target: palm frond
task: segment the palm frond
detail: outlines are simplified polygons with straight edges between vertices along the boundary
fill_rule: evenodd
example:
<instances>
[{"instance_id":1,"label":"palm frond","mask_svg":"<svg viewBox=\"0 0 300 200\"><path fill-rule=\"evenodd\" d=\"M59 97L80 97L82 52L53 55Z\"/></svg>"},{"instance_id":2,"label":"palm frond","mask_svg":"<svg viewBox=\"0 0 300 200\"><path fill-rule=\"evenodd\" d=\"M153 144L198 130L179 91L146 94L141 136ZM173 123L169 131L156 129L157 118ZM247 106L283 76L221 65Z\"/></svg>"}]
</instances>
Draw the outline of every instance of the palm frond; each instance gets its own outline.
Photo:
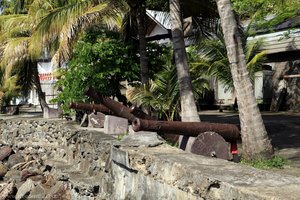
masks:
<instances>
[{"instance_id":1,"label":"palm frond","mask_svg":"<svg viewBox=\"0 0 300 200\"><path fill-rule=\"evenodd\" d=\"M99 21L103 23L105 21L110 23L117 20L118 24L123 16L122 11L119 7L114 7L120 5L115 1L111 1L110 3L97 6L97 11L95 11L93 7L94 12L90 12L88 9L84 14L73 21L65 25L62 30L60 36L60 45L56 53L53 57L53 62L57 62L56 65L60 65L65 62L69 59L71 55L73 50L73 46L78 36L78 32L81 32L92 25L96 22ZM110 19L111 21L107 20Z\"/></svg>"},{"instance_id":2,"label":"palm frond","mask_svg":"<svg viewBox=\"0 0 300 200\"><path fill-rule=\"evenodd\" d=\"M45 36L53 34L57 35L65 24L69 21L71 21L83 14L90 5L91 7L91 1L82 1L66 5L62 7L56 8L53 10L42 19L38 25L36 29L35 34L42 36Z\"/></svg>"},{"instance_id":3,"label":"palm frond","mask_svg":"<svg viewBox=\"0 0 300 200\"><path fill-rule=\"evenodd\" d=\"M5 73L7 78L10 77L12 72L14 68L19 66L23 64L25 61L29 59L28 45L30 38L28 37L22 37L20 38L13 38L9 39L4 48L1 62L1 66L4 70L5 68Z\"/></svg>"},{"instance_id":4,"label":"palm frond","mask_svg":"<svg viewBox=\"0 0 300 200\"><path fill-rule=\"evenodd\" d=\"M159 73L155 75L155 78L149 82L149 86L142 85L131 90L128 94L128 99L133 102L146 106L150 107L158 116L158 117L162 119L173 120L176 112L179 112L179 90L177 78L177 73L175 65L165 65Z\"/></svg>"}]
</instances>

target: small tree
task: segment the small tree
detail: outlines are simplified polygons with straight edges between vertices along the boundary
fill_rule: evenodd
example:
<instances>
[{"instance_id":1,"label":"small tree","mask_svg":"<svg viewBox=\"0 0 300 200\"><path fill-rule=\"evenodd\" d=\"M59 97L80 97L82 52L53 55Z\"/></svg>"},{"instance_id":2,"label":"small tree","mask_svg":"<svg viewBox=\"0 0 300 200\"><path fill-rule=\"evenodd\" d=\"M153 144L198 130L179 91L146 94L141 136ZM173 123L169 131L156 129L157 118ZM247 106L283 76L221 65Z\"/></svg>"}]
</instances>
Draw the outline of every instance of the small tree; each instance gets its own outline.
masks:
<instances>
[{"instance_id":1,"label":"small tree","mask_svg":"<svg viewBox=\"0 0 300 200\"><path fill-rule=\"evenodd\" d=\"M121 42L116 35L102 32L102 34L87 33L76 45L73 57L67 65L67 67L59 70L59 74L60 78L57 83L57 87L62 89L55 101L63 103L63 109L67 112L69 103L74 101L79 102L91 101L84 94L84 90L88 87L92 87L103 94L109 96L114 96L126 104L126 98L120 94L122 87L121 82L126 80L130 82L138 80L139 69L138 66L138 59L132 50L132 47ZM94 98L93 101L98 102Z\"/></svg>"}]
</instances>

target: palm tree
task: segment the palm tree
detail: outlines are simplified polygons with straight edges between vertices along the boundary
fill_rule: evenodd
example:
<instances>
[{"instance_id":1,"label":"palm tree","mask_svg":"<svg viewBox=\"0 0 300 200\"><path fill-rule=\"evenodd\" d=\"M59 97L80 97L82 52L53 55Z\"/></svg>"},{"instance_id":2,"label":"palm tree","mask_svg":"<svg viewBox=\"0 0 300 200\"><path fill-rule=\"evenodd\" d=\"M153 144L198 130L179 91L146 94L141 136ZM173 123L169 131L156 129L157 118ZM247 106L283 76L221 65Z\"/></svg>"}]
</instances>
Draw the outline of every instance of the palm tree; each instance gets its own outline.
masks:
<instances>
[{"instance_id":1,"label":"palm tree","mask_svg":"<svg viewBox=\"0 0 300 200\"><path fill-rule=\"evenodd\" d=\"M0 72L0 106L8 106L13 97L15 97L19 96L19 93L20 87L16 85L17 77L16 75L12 76L7 76L6 72L5 74L5 69L1 69Z\"/></svg>"},{"instance_id":2,"label":"palm tree","mask_svg":"<svg viewBox=\"0 0 300 200\"><path fill-rule=\"evenodd\" d=\"M154 80L150 80L146 88L144 84L134 88L128 92L128 96L130 101L136 104L139 104L143 106L151 108L152 114L156 115L157 118L162 120L173 121L179 113L179 91L177 78L176 69L174 65L166 64L159 73L155 75Z\"/></svg>"},{"instance_id":3,"label":"palm tree","mask_svg":"<svg viewBox=\"0 0 300 200\"><path fill-rule=\"evenodd\" d=\"M182 121L190 121L199 122L200 119L195 102L189 71L188 61L187 54L185 48L184 36L183 32L182 19L181 15L182 13L181 9L180 0L170 0L170 13L172 28L171 28L173 48L175 61L177 70L177 74L179 85L180 95L181 115ZM195 138L190 138L186 136L180 136L179 142L180 148L189 151L192 145Z\"/></svg>"},{"instance_id":4,"label":"palm tree","mask_svg":"<svg viewBox=\"0 0 300 200\"><path fill-rule=\"evenodd\" d=\"M67 60L69 57L74 39L79 34L75 32L77 27L79 29L86 26L86 23L82 23L83 18L86 22L90 23L90 19L95 23L100 14L117 18L120 16L118 12L110 7L112 6L104 2L99 3L88 1L58 1L50 0L44 1L38 0L28 1L16 0L12 5L16 6L13 10L24 13L24 14L1 16L4 23L1 27L1 33L0 42L3 41L3 46L2 65L11 68L19 68L25 70L18 70L22 76L20 76L19 82L25 78L31 78L32 81L25 81L29 84L34 84L37 90L42 108L48 107L40 85L37 68L37 60L43 56L45 49L55 49L60 38L58 34L62 33L63 39L60 43L59 50L63 49L66 51L61 51L56 55L63 57L62 61ZM46 32L51 32L44 38L43 32L47 26ZM121 3L116 3L112 5L118 5ZM55 19L57 23L51 22ZM29 71L28 66L32 66ZM65 23L65 27L61 25Z\"/></svg>"},{"instance_id":5,"label":"palm tree","mask_svg":"<svg viewBox=\"0 0 300 200\"><path fill-rule=\"evenodd\" d=\"M180 0L170 0L170 12L172 28L172 40L175 60L177 71L178 81L179 81L181 108L181 113L182 121L200 121L195 102L194 95L192 91L192 86L189 71L187 53L186 53L183 33L182 26L181 9Z\"/></svg>"},{"instance_id":6,"label":"palm tree","mask_svg":"<svg viewBox=\"0 0 300 200\"><path fill-rule=\"evenodd\" d=\"M142 84L146 84L149 80L149 71L148 62L147 51L146 30L146 9L145 0L126 0L131 9L130 10L136 18L137 22L138 33L139 47L140 60L141 78L141 82Z\"/></svg>"},{"instance_id":7,"label":"palm tree","mask_svg":"<svg viewBox=\"0 0 300 200\"><path fill-rule=\"evenodd\" d=\"M130 26L137 25L138 30L139 48L141 75L141 81L143 84L147 82L149 78L148 58L146 48L146 37L145 39L146 31L146 15L145 0L141 1L135 0L126 0L119 1L115 0L93 1L93 3L87 0L85 1L71 1L64 5L60 5L59 9L52 10L49 14L45 16L39 25L35 35L39 37L38 41L42 38L51 44L53 40L59 39L59 47L57 52L54 57L53 61L58 62L58 65L67 61L72 53L73 45L81 31L90 26L100 23L106 23L109 28L124 31L120 29L125 27L121 27L121 22L127 25L130 24ZM125 16L132 16L128 19L131 23L123 22L126 20Z\"/></svg>"},{"instance_id":8,"label":"palm tree","mask_svg":"<svg viewBox=\"0 0 300 200\"><path fill-rule=\"evenodd\" d=\"M41 88L37 67L37 60L31 54L29 46L31 41L32 29L35 25L31 17L27 14L20 14L16 13L18 14L2 15L0 16L0 20L2 25L0 30L1 34L0 40L1 46L1 66L5 69L7 76L14 75L18 76L15 83L20 85L24 95L28 94L29 91L32 87L34 85L37 91L42 109L48 107L48 104L46 103L45 96ZM28 5L23 2L23 6ZM35 47L36 50L40 45ZM25 12L23 8L21 12ZM16 4L17 7L20 4ZM17 11L20 9L16 9Z\"/></svg>"},{"instance_id":9,"label":"palm tree","mask_svg":"<svg viewBox=\"0 0 300 200\"><path fill-rule=\"evenodd\" d=\"M212 77L214 77L218 80L223 83L226 89L233 90L234 88L229 61L227 56L227 52L225 42L223 38L224 37L220 28L220 32L218 31L219 34L216 34L215 37L203 40L197 45L189 49L196 55L194 59L190 64L191 66L191 70L195 73L200 72L202 75L205 70L206 74ZM249 42L245 45L245 55L246 67L249 73L250 78L253 83L254 81L255 73L262 70L263 65L266 61L266 55L265 51L261 51L261 47L264 41L260 40Z\"/></svg>"},{"instance_id":10,"label":"palm tree","mask_svg":"<svg viewBox=\"0 0 300 200\"><path fill-rule=\"evenodd\" d=\"M171 121L176 120L180 120L179 115L179 106L180 100L179 89L179 85L177 77L177 71L176 67L173 62L172 55L172 50L163 55L162 61L165 63L162 68L158 73L154 75L154 79L149 81L149 87L146 87L143 85L134 88L128 92L129 100L134 103L149 106L158 119ZM200 96L201 96L208 87L208 81L200 76L203 74L198 73L196 76L199 76L192 81L194 91L192 92Z\"/></svg>"},{"instance_id":11,"label":"palm tree","mask_svg":"<svg viewBox=\"0 0 300 200\"><path fill-rule=\"evenodd\" d=\"M230 65L232 77L238 100L239 113L241 125L241 133L243 144L243 152L245 159L251 159L259 156L260 157L269 158L273 153L273 149L266 130L254 96L253 86L249 77L249 74L246 68L245 56L243 52L242 44L240 35L239 35L237 23L233 12L230 0L216 0L221 21L221 24L224 35L224 40L226 45L227 53Z\"/></svg>"}]
</instances>

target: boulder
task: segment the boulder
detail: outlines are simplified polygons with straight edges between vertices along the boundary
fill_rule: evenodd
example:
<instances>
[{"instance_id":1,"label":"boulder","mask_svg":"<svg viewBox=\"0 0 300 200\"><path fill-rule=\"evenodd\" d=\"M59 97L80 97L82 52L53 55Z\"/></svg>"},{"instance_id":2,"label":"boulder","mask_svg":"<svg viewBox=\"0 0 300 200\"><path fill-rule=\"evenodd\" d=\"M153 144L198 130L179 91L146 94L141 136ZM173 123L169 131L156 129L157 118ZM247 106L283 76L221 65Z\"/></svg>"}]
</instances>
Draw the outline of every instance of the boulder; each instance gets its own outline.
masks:
<instances>
[{"instance_id":1,"label":"boulder","mask_svg":"<svg viewBox=\"0 0 300 200\"><path fill-rule=\"evenodd\" d=\"M4 146L0 148L0 161L2 161L6 158L11 155L12 151L12 148L8 146Z\"/></svg>"},{"instance_id":2,"label":"boulder","mask_svg":"<svg viewBox=\"0 0 300 200\"><path fill-rule=\"evenodd\" d=\"M0 163L0 178L3 178L6 174L8 172L8 168L1 162Z\"/></svg>"},{"instance_id":3,"label":"boulder","mask_svg":"<svg viewBox=\"0 0 300 200\"><path fill-rule=\"evenodd\" d=\"M27 181L22 184L19 188L16 195L15 199L18 200L24 199L25 196L28 195L31 190L35 187L34 183L31 179L27 179Z\"/></svg>"},{"instance_id":4,"label":"boulder","mask_svg":"<svg viewBox=\"0 0 300 200\"><path fill-rule=\"evenodd\" d=\"M10 155L7 162L7 166L10 168L16 165L17 164L24 162L25 162L25 160L21 154L17 153L15 154Z\"/></svg>"}]
</instances>

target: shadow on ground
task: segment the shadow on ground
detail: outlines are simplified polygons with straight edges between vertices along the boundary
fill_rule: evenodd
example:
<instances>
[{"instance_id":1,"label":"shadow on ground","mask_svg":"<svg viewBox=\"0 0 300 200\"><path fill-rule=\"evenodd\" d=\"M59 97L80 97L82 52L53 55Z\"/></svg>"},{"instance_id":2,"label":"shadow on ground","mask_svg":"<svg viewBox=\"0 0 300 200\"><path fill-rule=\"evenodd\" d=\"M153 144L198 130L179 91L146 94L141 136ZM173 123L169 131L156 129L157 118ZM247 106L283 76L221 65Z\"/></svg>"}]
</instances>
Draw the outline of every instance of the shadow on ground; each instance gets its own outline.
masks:
<instances>
[{"instance_id":1,"label":"shadow on ground","mask_svg":"<svg viewBox=\"0 0 300 200\"><path fill-rule=\"evenodd\" d=\"M275 113L264 112L262 115L266 128L273 145L275 149L296 148L300 148L300 113L297 114L293 113ZM208 112L200 113L201 120L209 122L228 123L235 124L239 126L239 118L237 113L232 113L230 112L226 113Z\"/></svg>"}]
</instances>

